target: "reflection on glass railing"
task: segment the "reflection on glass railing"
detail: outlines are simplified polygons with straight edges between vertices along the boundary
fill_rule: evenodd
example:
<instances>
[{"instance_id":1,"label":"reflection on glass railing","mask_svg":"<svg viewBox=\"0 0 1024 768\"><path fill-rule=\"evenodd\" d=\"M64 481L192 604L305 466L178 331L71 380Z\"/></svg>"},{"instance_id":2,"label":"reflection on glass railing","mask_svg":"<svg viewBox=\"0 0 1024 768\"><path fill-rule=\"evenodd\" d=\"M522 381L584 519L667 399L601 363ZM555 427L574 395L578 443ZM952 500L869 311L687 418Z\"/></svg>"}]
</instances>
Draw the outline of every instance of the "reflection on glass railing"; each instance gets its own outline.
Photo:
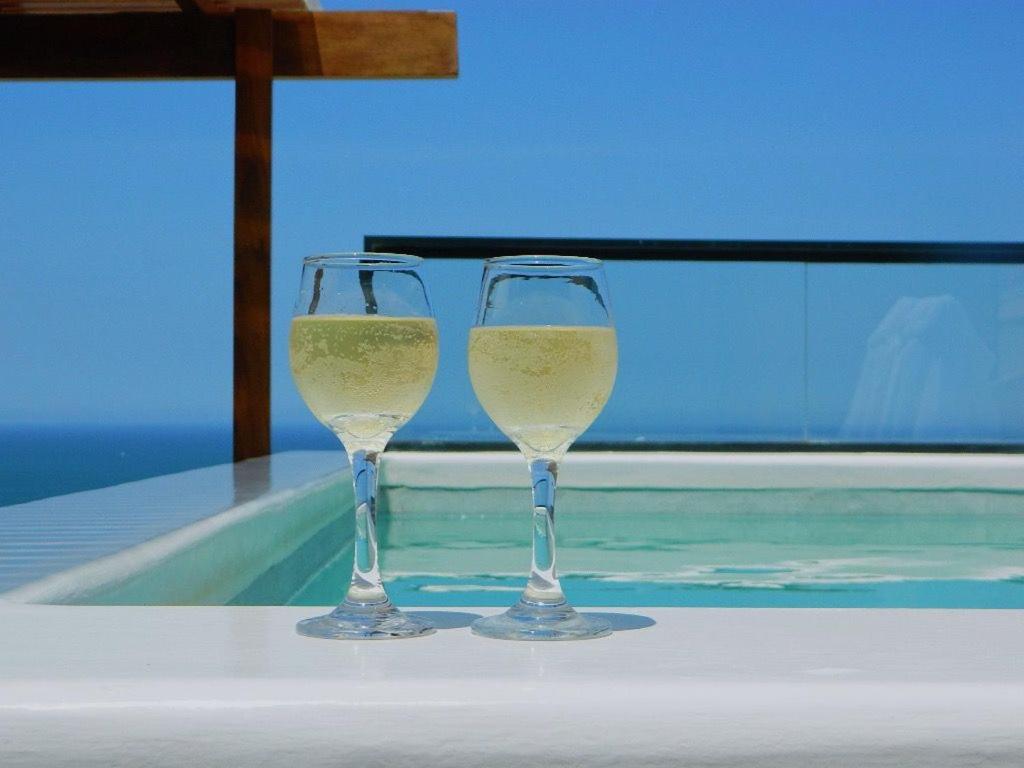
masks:
<instances>
[{"instance_id":1,"label":"reflection on glass railing","mask_svg":"<svg viewBox=\"0 0 1024 768\"><path fill-rule=\"evenodd\" d=\"M997 434L999 429L993 375L995 355L974 326L959 300L951 295L901 297L895 302L869 337L859 377L840 435L852 441L882 441L898 439L970 438L979 433Z\"/></svg>"},{"instance_id":2,"label":"reflection on glass railing","mask_svg":"<svg viewBox=\"0 0 1024 768\"><path fill-rule=\"evenodd\" d=\"M1024 267L1013 265L972 264L854 265L848 264L808 265L808 355L806 364L809 438L820 441L887 443L1024 443L1024 398L1020 398L1024 368L1024 316L1022 294Z\"/></svg>"}]
</instances>

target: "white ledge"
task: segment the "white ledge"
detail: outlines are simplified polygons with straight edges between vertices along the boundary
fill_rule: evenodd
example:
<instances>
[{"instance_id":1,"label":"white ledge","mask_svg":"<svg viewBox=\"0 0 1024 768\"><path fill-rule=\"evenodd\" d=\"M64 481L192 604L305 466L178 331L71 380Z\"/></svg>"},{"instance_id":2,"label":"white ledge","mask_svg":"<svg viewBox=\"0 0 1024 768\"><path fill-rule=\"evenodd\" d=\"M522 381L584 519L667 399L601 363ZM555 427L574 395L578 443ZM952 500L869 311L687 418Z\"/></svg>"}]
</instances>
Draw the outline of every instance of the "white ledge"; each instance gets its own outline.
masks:
<instances>
[{"instance_id":1,"label":"white ledge","mask_svg":"<svg viewBox=\"0 0 1024 768\"><path fill-rule=\"evenodd\" d=\"M988 454L861 453L841 452L801 453L661 452L627 451L601 452L571 451L559 470L559 486L564 488L671 489L701 488L758 489L773 488L918 489L1024 489L1024 455ZM525 461L516 451L474 452L441 452L393 451L386 453L381 477L385 485L421 488L449 487L468 488L522 487L526 476Z\"/></svg>"},{"instance_id":2,"label":"white ledge","mask_svg":"<svg viewBox=\"0 0 1024 768\"><path fill-rule=\"evenodd\" d=\"M1024 683L1024 613L1013 611L658 609L629 609L626 613L656 620L654 625L583 643L512 643L474 638L465 627L443 630L430 637L399 642L357 643L303 639L293 632L294 621L315 612L308 608L116 608L0 605L0 766L233 766L473 766L755 766L759 768L887 766L940 768L969 765L1020 767L1024 749ZM464 610L433 615L464 625Z\"/></svg>"}]
</instances>

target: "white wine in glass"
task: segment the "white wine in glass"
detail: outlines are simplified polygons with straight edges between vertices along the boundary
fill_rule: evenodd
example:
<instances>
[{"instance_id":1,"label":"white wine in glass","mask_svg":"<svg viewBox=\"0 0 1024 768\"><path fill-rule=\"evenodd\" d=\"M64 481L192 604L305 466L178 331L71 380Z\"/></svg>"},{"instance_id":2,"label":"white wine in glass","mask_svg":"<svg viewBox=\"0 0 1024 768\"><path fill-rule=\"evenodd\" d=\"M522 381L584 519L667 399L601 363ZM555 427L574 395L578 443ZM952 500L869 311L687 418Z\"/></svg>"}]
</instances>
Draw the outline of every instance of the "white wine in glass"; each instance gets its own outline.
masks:
<instances>
[{"instance_id":1,"label":"white wine in glass","mask_svg":"<svg viewBox=\"0 0 1024 768\"><path fill-rule=\"evenodd\" d=\"M332 613L300 621L296 629L303 635L336 639L377 639L414 637L434 631L423 619L402 613L389 601L381 580L377 556L376 505L379 456L394 433L417 412L430 390L438 362L438 333L424 286L416 270L421 260L416 257L378 254L336 254L306 258L303 265L302 283L291 327L289 354L293 378L305 402L317 419L337 435L349 455L355 494L354 568L346 598Z\"/></svg>"},{"instance_id":2,"label":"white wine in glass","mask_svg":"<svg viewBox=\"0 0 1024 768\"><path fill-rule=\"evenodd\" d=\"M290 342L290 359L294 380L307 405L318 419L336 432L343 443L352 442L383 450L389 436L408 421L421 405L430 389L438 362L438 337L436 323L432 318L340 315L310 315L293 318Z\"/></svg>"},{"instance_id":3,"label":"white wine in glass","mask_svg":"<svg viewBox=\"0 0 1024 768\"><path fill-rule=\"evenodd\" d=\"M470 370L475 393L490 417L520 448L528 457L562 453L590 425L602 409L611 391L617 368L616 334L613 328L594 326L480 326L471 328L469 346Z\"/></svg>"},{"instance_id":4,"label":"white wine in glass","mask_svg":"<svg viewBox=\"0 0 1024 768\"><path fill-rule=\"evenodd\" d=\"M568 640L601 637L611 632L606 621L578 614L566 601L557 577L555 561L554 502L558 465L573 442L586 430L602 410L611 393L617 370L617 342L609 308L602 262L578 257L525 256L491 259L486 262L476 323L470 332L468 355L470 375L477 398L496 425L516 444L528 462L533 487L533 562L527 586L518 603L501 615L477 620L472 626L475 634L502 639L529 640Z\"/></svg>"}]
</instances>

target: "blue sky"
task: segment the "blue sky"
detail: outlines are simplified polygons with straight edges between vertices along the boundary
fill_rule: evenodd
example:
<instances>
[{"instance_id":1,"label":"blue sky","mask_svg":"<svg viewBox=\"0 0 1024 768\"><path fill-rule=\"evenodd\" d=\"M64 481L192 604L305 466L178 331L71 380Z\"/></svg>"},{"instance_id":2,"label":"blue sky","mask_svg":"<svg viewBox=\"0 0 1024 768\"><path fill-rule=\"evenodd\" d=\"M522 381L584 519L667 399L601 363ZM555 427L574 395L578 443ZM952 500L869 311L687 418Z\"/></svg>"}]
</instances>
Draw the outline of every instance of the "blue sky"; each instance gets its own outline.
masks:
<instances>
[{"instance_id":1,"label":"blue sky","mask_svg":"<svg viewBox=\"0 0 1024 768\"><path fill-rule=\"evenodd\" d=\"M1020 98L1020 63L1024 58L1024 6L1017 2L448 2L459 15L461 76L453 81L379 82L281 82L274 87L274 413L277 424L310 423L287 374L285 339L302 256L319 251L359 249L364 234L504 235L601 237L973 240L1024 240L1024 102ZM0 83L0 423L226 423L230 417L231 333L232 85L213 83ZM697 432L715 423L768 435L804 430L803 322L792 303L801 300L804 275L796 267L737 271L699 267L676 277L616 269L611 286L628 355L604 428L611 431L651 416L650 401L690 404L675 416ZM412 430L485 429L465 382L460 335L471 320L477 280L476 265L432 265L427 273L446 337L445 374ZM814 349L849 349L839 360L822 359L825 384L823 425L840 423L871 332L892 302L919 283L913 272L884 285L852 273L854 281L821 279L818 307L854 311L866 301L841 287L863 284L878 309L857 326L836 325ZM1018 272L933 271L930 293L961 293L983 335L998 333L981 311ZM686 323L668 330L650 306L686 307ZM639 392L652 366L668 372ZM358 7L416 7L361 2Z\"/></svg>"}]
</instances>

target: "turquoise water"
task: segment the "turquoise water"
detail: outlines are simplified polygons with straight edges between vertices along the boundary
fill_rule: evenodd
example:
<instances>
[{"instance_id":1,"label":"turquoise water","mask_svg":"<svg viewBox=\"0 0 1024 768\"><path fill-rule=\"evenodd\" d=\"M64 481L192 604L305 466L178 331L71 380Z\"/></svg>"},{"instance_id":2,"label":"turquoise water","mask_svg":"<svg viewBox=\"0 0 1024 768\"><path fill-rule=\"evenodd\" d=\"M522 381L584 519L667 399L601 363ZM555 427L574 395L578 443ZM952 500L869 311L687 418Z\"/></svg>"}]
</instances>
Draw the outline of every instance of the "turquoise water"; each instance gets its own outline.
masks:
<instances>
[{"instance_id":1,"label":"turquoise water","mask_svg":"<svg viewBox=\"0 0 1024 768\"><path fill-rule=\"evenodd\" d=\"M558 525L560 570L565 593L578 606L649 606L933 608L1024 608L1024 494L1018 492L895 490L735 490L611 491L566 489L562 494ZM381 514L382 567L392 600L404 606L504 606L514 601L523 587L529 563L530 516L521 492L504 489L472 491L390 488L384 494L386 508ZM328 561L306 567L304 581L284 587L266 580L239 602L281 602L296 605L326 605L340 601L347 583L351 561L350 525Z\"/></svg>"},{"instance_id":2,"label":"turquoise water","mask_svg":"<svg viewBox=\"0 0 1024 768\"><path fill-rule=\"evenodd\" d=\"M895 582L812 584L791 584L773 588L740 587L723 585L701 585L676 582L608 581L571 575L561 579L564 591L573 603L583 606L612 607L645 606L679 607L842 608L1024 608L1024 579L988 580L930 580ZM393 579L388 586L389 594L397 604L413 607L440 606L504 606L512 603L524 587L525 579L520 577L475 577L471 580L421 576Z\"/></svg>"}]
</instances>

